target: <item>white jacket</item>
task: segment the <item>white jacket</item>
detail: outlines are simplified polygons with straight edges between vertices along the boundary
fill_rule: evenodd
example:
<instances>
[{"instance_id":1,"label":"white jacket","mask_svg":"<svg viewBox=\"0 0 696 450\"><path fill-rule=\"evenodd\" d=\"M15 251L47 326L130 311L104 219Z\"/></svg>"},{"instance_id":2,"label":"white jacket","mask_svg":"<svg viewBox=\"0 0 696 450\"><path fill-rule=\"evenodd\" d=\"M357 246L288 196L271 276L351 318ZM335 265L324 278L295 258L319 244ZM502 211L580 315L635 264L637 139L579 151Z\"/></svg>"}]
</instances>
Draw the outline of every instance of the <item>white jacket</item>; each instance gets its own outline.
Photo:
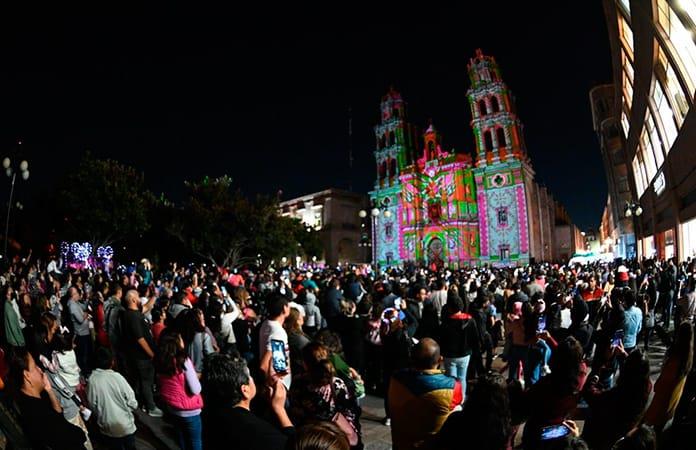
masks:
<instances>
[{"instance_id":1,"label":"white jacket","mask_svg":"<svg viewBox=\"0 0 696 450\"><path fill-rule=\"evenodd\" d=\"M121 438L135 433L136 429L133 411L139 407L134 392L123 376L112 370L96 369L89 378L87 390L88 401L97 418L98 425L102 433L110 437Z\"/></svg>"}]
</instances>

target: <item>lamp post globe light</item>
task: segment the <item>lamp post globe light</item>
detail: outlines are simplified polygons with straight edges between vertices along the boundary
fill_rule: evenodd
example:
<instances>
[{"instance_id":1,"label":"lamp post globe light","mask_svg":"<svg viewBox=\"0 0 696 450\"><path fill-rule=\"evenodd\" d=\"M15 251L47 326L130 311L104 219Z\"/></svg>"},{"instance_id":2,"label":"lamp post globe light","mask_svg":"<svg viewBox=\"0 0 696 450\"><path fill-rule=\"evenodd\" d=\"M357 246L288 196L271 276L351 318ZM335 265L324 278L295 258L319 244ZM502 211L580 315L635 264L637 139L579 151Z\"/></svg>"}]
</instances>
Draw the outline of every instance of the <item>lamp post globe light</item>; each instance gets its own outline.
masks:
<instances>
[{"instance_id":1,"label":"lamp post globe light","mask_svg":"<svg viewBox=\"0 0 696 450\"><path fill-rule=\"evenodd\" d=\"M18 166L13 165L14 162L10 157L6 156L3 160L2 164L6 174L11 180L11 186L8 205L4 238L4 246L3 257L7 258L7 250L9 238L8 236L11 211L13 203L12 199L13 199L15 183L18 171L20 173L23 180L28 180L30 174L29 169L29 162L22 159ZM18 143L18 150L21 149L22 142L21 139Z\"/></svg>"},{"instance_id":2,"label":"lamp post globe light","mask_svg":"<svg viewBox=\"0 0 696 450\"><path fill-rule=\"evenodd\" d=\"M625 211L625 217L629 218L630 217L634 216L639 217L642 213L643 212L642 207L637 203L631 202L626 204Z\"/></svg>"},{"instance_id":3,"label":"lamp post globe light","mask_svg":"<svg viewBox=\"0 0 696 450\"><path fill-rule=\"evenodd\" d=\"M637 219L643 214L643 210L639 203L632 202L627 202L627 203L624 209L624 214L626 218L634 218L634 225L633 230L635 246L636 256L639 248L638 243L638 236L640 235L642 240L642 225L641 220ZM637 231L641 231L640 233Z\"/></svg>"}]
</instances>

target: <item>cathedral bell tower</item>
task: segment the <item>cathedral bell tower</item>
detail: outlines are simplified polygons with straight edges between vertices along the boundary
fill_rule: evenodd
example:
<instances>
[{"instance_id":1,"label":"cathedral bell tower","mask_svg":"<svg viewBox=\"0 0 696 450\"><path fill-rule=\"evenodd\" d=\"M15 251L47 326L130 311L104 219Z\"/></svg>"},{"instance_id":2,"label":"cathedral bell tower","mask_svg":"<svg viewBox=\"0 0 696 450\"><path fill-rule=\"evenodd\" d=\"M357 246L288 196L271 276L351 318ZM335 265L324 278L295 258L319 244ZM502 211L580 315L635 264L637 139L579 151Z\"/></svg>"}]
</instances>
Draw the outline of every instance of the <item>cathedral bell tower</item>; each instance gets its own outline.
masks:
<instances>
[{"instance_id":1,"label":"cathedral bell tower","mask_svg":"<svg viewBox=\"0 0 696 450\"><path fill-rule=\"evenodd\" d=\"M517 117L514 104L507 86L502 80L497 62L493 57L484 55L478 48L474 57L469 60L468 69L471 86L467 93L472 115L472 120L471 124L475 135L476 153L476 163L479 167L515 159L522 161L526 159L526 149L522 134L522 126Z\"/></svg>"},{"instance_id":2,"label":"cathedral bell tower","mask_svg":"<svg viewBox=\"0 0 696 450\"><path fill-rule=\"evenodd\" d=\"M476 143L476 166L474 172L477 194L481 262L501 266L523 264L529 261L532 244L530 240L530 227L534 218L530 217L528 205L534 174L529 161L522 135L522 126L517 116L511 94L501 77L500 70L494 57L484 55L479 48L467 64L471 86L467 93L472 114L472 125Z\"/></svg>"},{"instance_id":3,"label":"cathedral bell tower","mask_svg":"<svg viewBox=\"0 0 696 450\"><path fill-rule=\"evenodd\" d=\"M377 179L374 188L385 188L398 183L398 178L403 168L413 163L415 143L415 127L406 121L406 104L399 92L392 87L382 99L380 104L381 122L375 127L376 143L375 157L377 166Z\"/></svg>"}]
</instances>

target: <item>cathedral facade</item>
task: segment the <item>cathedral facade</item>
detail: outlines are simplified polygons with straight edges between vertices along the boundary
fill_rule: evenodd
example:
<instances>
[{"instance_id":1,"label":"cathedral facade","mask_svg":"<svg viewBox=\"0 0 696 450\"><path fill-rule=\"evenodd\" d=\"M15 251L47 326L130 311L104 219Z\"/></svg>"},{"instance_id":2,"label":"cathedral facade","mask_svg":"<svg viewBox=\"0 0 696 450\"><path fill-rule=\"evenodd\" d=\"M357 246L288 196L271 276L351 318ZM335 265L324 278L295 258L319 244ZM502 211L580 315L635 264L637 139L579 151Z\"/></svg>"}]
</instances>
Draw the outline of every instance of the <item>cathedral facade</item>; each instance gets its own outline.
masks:
<instances>
[{"instance_id":1,"label":"cathedral facade","mask_svg":"<svg viewBox=\"0 0 696 450\"><path fill-rule=\"evenodd\" d=\"M475 138L475 155L446 152L441 146L441 137L431 123L421 137L416 127L407 121L406 105L400 94L392 88L381 100L381 122L375 127L377 175L374 189L370 194L372 205L372 227L373 261L384 267L409 263L421 264L433 267L460 267L484 265L519 265L531 261L551 258L553 214L555 203L549 194L544 201L554 203L551 207L538 201L541 188L534 182L534 172L527 154L520 121L517 117L511 94L503 81L496 60L478 50L467 66L471 86L467 93L472 117L471 125Z\"/></svg>"}]
</instances>

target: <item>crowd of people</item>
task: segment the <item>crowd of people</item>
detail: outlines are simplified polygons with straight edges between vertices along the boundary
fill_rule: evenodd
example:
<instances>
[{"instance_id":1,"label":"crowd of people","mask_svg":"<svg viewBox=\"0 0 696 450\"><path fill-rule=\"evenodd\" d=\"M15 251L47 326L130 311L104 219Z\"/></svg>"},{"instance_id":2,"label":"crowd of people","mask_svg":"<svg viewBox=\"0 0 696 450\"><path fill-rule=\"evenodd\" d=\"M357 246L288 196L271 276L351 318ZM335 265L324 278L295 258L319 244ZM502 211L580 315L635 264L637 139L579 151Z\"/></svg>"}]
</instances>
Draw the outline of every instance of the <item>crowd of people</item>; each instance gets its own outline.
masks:
<instances>
[{"instance_id":1,"label":"crowd of people","mask_svg":"<svg viewBox=\"0 0 696 450\"><path fill-rule=\"evenodd\" d=\"M173 423L182 450L228 447L238 449L361 449L364 445L361 427L361 400L368 394L384 397L384 426L390 427L394 449L511 449L520 438L524 449L690 449L696 412L696 378L693 367L696 264L651 260L573 265L536 264L514 268L425 269L414 266L379 271L368 265L333 267L224 268L206 264L180 266L174 263L154 268L146 258L139 264L110 270L65 266L58 259L44 263L29 257L13 259L0 278L2 311L0 366L0 429L12 448L73 449L136 449L136 410ZM647 352L667 348L657 379L653 382Z\"/></svg>"}]
</instances>

